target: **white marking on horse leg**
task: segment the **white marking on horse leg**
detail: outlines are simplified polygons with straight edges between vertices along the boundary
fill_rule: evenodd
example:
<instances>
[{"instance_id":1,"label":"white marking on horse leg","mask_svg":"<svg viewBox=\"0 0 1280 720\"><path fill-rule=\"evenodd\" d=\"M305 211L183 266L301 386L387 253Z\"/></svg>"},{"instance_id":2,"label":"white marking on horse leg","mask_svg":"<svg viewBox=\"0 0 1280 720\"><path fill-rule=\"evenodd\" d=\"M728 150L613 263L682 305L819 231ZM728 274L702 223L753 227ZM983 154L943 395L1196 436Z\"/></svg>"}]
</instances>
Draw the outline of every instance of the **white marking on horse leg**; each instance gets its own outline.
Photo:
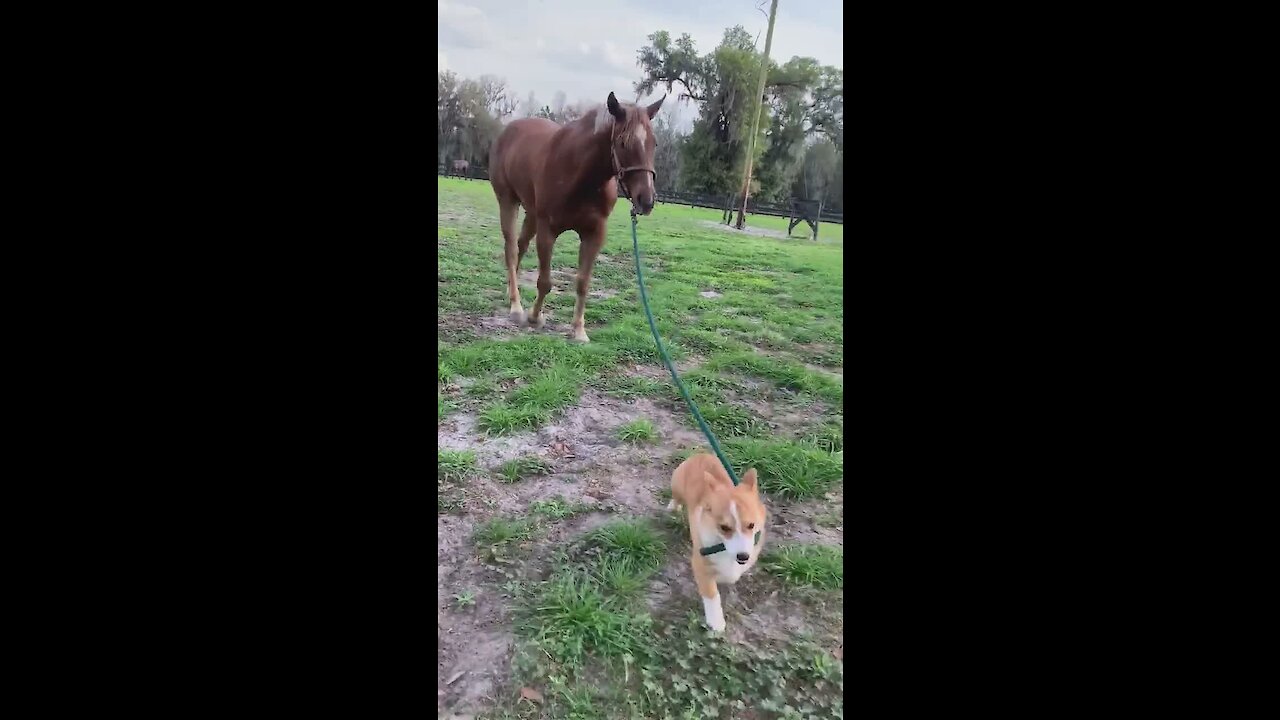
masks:
<instances>
[{"instance_id":1,"label":"white marking on horse leg","mask_svg":"<svg viewBox=\"0 0 1280 720\"><path fill-rule=\"evenodd\" d=\"M585 343L589 342L589 338L585 332L584 325L585 294L578 293L575 303L575 309L570 336L576 341Z\"/></svg>"}]
</instances>

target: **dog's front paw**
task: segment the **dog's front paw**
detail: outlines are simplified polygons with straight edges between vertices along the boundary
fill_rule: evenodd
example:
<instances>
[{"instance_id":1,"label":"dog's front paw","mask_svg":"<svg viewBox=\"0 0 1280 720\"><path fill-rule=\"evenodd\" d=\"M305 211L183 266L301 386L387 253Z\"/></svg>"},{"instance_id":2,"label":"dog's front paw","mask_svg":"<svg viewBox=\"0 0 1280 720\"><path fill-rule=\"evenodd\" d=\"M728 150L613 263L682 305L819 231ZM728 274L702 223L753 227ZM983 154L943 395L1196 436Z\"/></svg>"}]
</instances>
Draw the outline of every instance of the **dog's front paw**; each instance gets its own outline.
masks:
<instances>
[{"instance_id":1,"label":"dog's front paw","mask_svg":"<svg viewBox=\"0 0 1280 720\"><path fill-rule=\"evenodd\" d=\"M704 607L705 622L713 631L718 632L724 631L726 626L720 602L719 596L709 599L703 597Z\"/></svg>"}]
</instances>

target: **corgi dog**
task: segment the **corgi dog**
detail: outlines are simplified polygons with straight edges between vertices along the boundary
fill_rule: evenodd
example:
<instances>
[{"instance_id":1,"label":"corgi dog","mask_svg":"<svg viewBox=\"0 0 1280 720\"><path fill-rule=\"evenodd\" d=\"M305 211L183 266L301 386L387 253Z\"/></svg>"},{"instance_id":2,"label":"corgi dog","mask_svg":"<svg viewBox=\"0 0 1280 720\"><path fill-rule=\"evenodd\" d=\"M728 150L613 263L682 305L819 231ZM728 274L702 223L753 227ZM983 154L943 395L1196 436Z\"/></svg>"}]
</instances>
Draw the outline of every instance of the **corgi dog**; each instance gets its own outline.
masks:
<instances>
[{"instance_id":1,"label":"corgi dog","mask_svg":"<svg viewBox=\"0 0 1280 720\"><path fill-rule=\"evenodd\" d=\"M738 486L734 487L730 478L716 456L704 453L692 456L675 469L672 478L672 498L667 507L668 511L686 507L693 549L691 556L692 571L703 603L706 623L714 631L724 631L725 623L717 585L721 583L732 584L754 566L763 548L765 535L766 511L759 494L756 469L752 468L743 475Z\"/></svg>"}]
</instances>

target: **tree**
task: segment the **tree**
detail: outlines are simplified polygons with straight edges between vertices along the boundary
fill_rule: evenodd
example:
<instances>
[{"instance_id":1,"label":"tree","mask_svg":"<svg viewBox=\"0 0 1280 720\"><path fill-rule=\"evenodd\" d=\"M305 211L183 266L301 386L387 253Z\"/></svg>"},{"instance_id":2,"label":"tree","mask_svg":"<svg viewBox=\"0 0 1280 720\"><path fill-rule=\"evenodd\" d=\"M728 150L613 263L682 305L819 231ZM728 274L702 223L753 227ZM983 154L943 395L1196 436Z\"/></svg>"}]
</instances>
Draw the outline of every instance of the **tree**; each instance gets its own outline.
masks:
<instances>
[{"instance_id":1,"label":"tree","mask_svg":"<svg viewBox=\"0 0 1280 720\"><path fill-rule=\"evenodd\" d=\"M794 196L799 197L822 200L825 206L835 209L842 209L842 158L833 141L824 136L809 144L805 151L800 171L791 190Z\"/></svg>"},{"instance_id":2,"label":"tree","mask_svg":"<svg viewBox=\"0 0 1280 720\"><path fill-rule=\"evenodd\" d=\"M487 166L489 150L502 127L498 116L507 106L504 82L493 77L479 81L467 79L459 80L453 72L438 73L438 161L444 163L456 159L465 159L474 166L483 167Z\"/></svg>"},{"instance_id":3,"label":"tree","mask_svg":"<svg viewBox=\"0 0 1280 720\"><path fill-rule=\"evenodd\" d=\"M686 137L679 134L666 115L659 114L652 125L657 145L655 155L656 189L663 191L673 190L678 191L681 187L680 181L681 159L683 152L683 144Z\"/></svg>"},{"instance_id":4,"label":"tree","mask_svg":"<svg viewBox=\"0 0 1280 720\"><path fill-rule=\"evenodd\" d=\"M685 153L680 180L688 189L715 194L729 194L737 189L745 160L751 113L758 110L760 99L755 97L760 58L754 47L754 40L740 25L726 30L720 44L707 56L699 56L691 38L686 33L673 43L667 31L659 31L649 36L651 44L638 51L638 63L646 76L634 88L641 94L650 94L660 84L670 92L681 87L676 99L700 103L700 115L684 145ZM764 153L765 143L757 142L757 153Z\"/></svg>"},{"instance_id":5,"label":"tree","mask_svg":"<svg viewBox=\"0 0 1280 720\"><path fill-rule=\"evenodd\" d=\"M760 183L759 196L776 201L785 200L803 166L806 144L816 132L830 138L842 151L843 131L842 103L843 71L821 65L812 58L794 57L781 66L770 59L764 98L754 98L762 56L756 50L754 40L740 25L726 30L721 42L711 53L701 57L687 33L674 41L666 31L655 32L636 57L645 77L635 85L637 92L648 94L659 85L676 94L677 100L697 103L700 112L692 133L681 143L681 183L689 190L719 194L739 193L752 115L765 101L767 114L761 118L761 137L757 139L754 179Z\"/></svg>"}]
</instances>

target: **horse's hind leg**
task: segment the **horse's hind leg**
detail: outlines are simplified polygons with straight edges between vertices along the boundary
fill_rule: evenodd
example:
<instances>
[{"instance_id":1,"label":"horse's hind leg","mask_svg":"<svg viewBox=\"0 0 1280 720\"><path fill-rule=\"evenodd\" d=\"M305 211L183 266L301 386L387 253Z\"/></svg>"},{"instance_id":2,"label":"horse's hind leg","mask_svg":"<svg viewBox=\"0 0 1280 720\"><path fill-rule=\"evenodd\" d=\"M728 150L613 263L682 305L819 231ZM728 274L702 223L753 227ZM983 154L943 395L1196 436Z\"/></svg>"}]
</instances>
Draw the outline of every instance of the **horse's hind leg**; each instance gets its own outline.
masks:
<instances>
[{"instance_id":1,"label":"horse's hind leg","mask_svg":"<svg viewBox=\"0 0 1280 720\"><path fill-rule=\"evenodd\" d=\"M505 201L499 197L500 222L505 244L505 259L507 271L508 289L508 296L510 307L510 320L517 325L523 324L525 320L525 314L520 299L518 286L517 269L518 263L517 240L515 233L515 222L519 207L518 203Z\"/></svg>"},{"instance_id":2,"label":"horse's hind leg","mask_svg":"<svg viewBox=\"0 0 1280 720\"><path fill-rule=\"evenodd\" d=\"M533 215L526 210L525 216L518 240L518 253L516 267L518 273L525 255L527 251L530 240L535 235L536 227L536 221Z\"/></svg>"},{"instance_id":3,"label":"horse's hind leg","mask_svg":"<svg viewBox=\"0 0 1280 720\"><path fill-rule=\"evenodd\" d=\"M539 223L536 232L536 246L539 264L539 273L537 283L538 294L534 305L528 317L529 324L535 328L542 329L546 319L542 316L543 303L552 286L550 279L550 272L553 248L556 238L545 224Z\"/></svg>"}]
</instances>

